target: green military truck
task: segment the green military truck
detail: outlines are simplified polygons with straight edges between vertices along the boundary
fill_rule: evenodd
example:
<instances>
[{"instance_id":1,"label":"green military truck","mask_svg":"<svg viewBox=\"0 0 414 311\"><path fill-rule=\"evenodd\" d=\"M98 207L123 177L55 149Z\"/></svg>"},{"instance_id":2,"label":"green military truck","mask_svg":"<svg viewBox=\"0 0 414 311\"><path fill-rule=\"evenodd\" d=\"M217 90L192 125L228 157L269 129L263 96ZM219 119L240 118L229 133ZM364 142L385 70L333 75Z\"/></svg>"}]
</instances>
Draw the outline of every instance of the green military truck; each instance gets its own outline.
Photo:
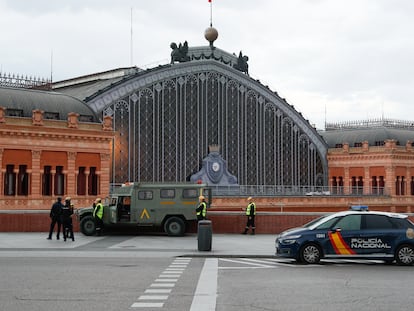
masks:
<instances>
[{"instance_id":1,"label":"green military truck","mask_svg":"<svg viewBox=\"0 0 414 311\"><path fill-rule=\"evenodd\" d=\"M105 230L113 228L128 228L135 230L141 227L156 227L161 228L170 236L183 236L188 227L189 223L196 220L196 214L195 210L198 204L198 199L201 194L206 198L207 206L210 206L212 197L210 188L205 184L183 183L128 183L114 189L109 197L102 202L104 207L103 220ZM89 236L95 234L95 224L93 216L93 206L85 208L81 208L77 210L77 216L80 223L80 231L84 234Z\"/></svg>"}]
</instances>

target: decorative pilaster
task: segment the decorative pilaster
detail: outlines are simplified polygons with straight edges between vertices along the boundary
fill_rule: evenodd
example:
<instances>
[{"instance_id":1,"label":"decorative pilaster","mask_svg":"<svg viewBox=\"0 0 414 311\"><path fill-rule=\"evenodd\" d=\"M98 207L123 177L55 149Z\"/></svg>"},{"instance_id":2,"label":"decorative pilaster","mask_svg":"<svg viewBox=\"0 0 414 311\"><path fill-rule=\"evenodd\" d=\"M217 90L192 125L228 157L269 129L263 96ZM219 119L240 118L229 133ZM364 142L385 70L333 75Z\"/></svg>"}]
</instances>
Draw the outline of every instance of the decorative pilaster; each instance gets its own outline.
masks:
<instances>
[{"instance_id":1,"label":"decorative pilaster","mask_svg":"<svg viewBox=\"0 0 414 311\"><path fill-rule=\"evenodd\" d=\"M344 186L345 184L344 194L350 194L351 184L349 176L349 167L344 167Z\"/></svg>"},{"instance_id":2,"label":"decorative pilaster","mask_svg":"<svg viewBox=\"0 0 414 311\"><path fill-rule=\"evenodd\" d=\"M113 129L113 124L112 126L113 120L112 116L107 115L105 116L104 116L103 120L102 129L105 131L112 131Z\"/></svg>"},{"instance_id":3,"label":"decorative pilaster","mask_svg":"<svg viewBox=\"0 0 414 311\"><path fill-rule=\"evenodd\" d=\"M77 153L75 152L68 152L67 155L68 160L67 167L67 195L71 196L75 196L76 194L76 170L75 172L76 164L76 159Z\"/></svg>"},{"instance_id":4,"label":"decorative pilaster","mask_svg":"<svg viewBox=\"0 0 414 311\"><path fill-rule=\"evenodd\" d=\"M405 191L405 195L409 196L412 195L411 190L411 177L412 179L410 168L408 167L406 167L406 174Z\"/></svg>"},{"instance_id":5,"label":"decorative pilaster","mask_svg":"<svg viewBox=\"0 0 414 311\"><path fill-rule=\"evenodd\" d=\"M388 195L395 196L396 194L395 180L396 180L395 172L395 168L392 166L390 166L385 168L385 172L386 174L384 184L385 194Z\"/></svg>"},{"instance_id":6,"label":"decorative pilaster","mask_svg":"<svg viewBox=\"0 0 414 311\"><path fill-rule=\"evenodd\" d=\"M68 113L68 122L67 127L70 128L78 128L79 124L79 120L78 119L79 115L78 113L70 112L72 113Z\"/></svg>"},{"instance_id":7,"label":"decorative pilaster","mask_svg":"<svg viewBox=\"0 0 414 311\"><path fill-rule=\"evenodd\" d=\"M344 153L349 153L349 143L345 142L347 143L343 143L342 149Z\"/></svg>"},{"instance_id":8,"label":"decorative pilaster","mask_svg":"<svg viewBox=\"0 0 414 311\"><path fill-rule=\"evenodd\" d=\"M91 171L87 170L85 172L86 185L85 186L85 195L89 195L89 178L90 172Z\"/></svg>"},{"instance_id":9,"label":"decorative pilaster","mask_svg":"<svg viewBox=\"0 0 414 311\"><path fill-rule=\"evenodd\" d=\"M43 118L44 111L40 110L41 109L37 109L32 111L32 125L37 126L42 126L44 125Z\"/></svg>"},{"instance_id":10,"label":"decorative pilaster","mask_svg":"<svg viewBox=\"0 0 414 311\"><path fill-rule=\"evenodd\" d=\"M368 152L369 150L369 142L367 141L363 141L362 144L362 148L363 152Z\"/></svg>"},{"instance_id":11,"label":"decorative pilaster","mask_svg":"<svg viewBox=\"0 0 414 311\"><path fill-rule=\"evenodd\" d=\"M4 186L3 181L4 183L4 177L3 170L1 169L3 166L3 155L4 149L0 148L0 196L3 196L4 194ZM1 110L2 106L1 108L0 106L0 112ZM1 111L0 114L1 116Z\"/></svg>"},{"instance_id":12,"label":"decorative pilaster","mask_svg":"<svg viewBox=\"0 0 414 311\"><path fill-rule=\"evenodd\" d=\"M54 169L52 169L50 173L51 173L51 181L52 179L51 186L51 194L54 195L55 193L55 182L56 170Z\"/></svg>"},{"instance_id":13,"label":"decorative pilaster","mask_svg":"<svg viewBox=\"0 0 414 311\"><path fill-rule=\"evenodd\" d=\"M0 107L0 123L4 123L6 122L5 115L6 108L4 107Z\"/></svg>"},{"instance_id":14,"label":"decorative pilaster","mask_svg":"<svg viewBox=\"0 0 414 311\"><path fill-rule=\"evenodd\" d=\"M408 140L406 143L406 150L407 152L411 152L413 150L412 141Z\"/></svg>"},{"instance_id":15,"label":"decorative pilaster","mask_svg":"<svg viewBox=\"0 0 414 311\"><path fill-rule=\"evenodd\" d=\"M40 166L41 152L40 150L32 150L32 167L31 172L32 181L31 196L34 198L40 198L41 196L41 170Z\"/></svg>"},{"instance_id":16,"label":"decorative pilaster","mask_svg":"<svg viewBox=\"0 0 414 311\"><path fill-rule=\"evenodd\" d=\"M367 166L365 166L364 168L364 172L363 189L363 193L364 195L368 195L371 194L371 185L370 172L370 168Z\"/></svg>"},{"instance_id":17,"label":"decorative pilaster","mask_svg":"<svg viewBox=\"0 0 414 311\"><path fill-rule=\"evenodd\" d=\"M97 171L98 179L98 186L99 192L98 194L103 198L109 195L109 188L108 186L110 182L109 178L110 174L110 154L108 153L101 153L100 155L101 161L100 170L99 174Z\"/></svg>"}]
</instances>

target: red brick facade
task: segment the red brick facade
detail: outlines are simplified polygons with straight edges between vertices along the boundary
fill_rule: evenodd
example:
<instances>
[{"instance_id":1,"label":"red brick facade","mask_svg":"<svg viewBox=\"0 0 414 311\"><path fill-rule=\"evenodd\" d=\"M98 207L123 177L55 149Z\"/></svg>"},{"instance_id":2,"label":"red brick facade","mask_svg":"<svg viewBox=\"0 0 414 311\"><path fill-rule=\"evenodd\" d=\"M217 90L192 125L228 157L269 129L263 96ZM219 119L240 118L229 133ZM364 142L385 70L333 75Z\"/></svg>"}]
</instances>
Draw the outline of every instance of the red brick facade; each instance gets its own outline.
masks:
<instances>
[{"instance_id":1,"label":"red brick facade","mask_svg":"<svg viewBox=\"0 0 414 311\"><path fill-rule=\"evenodd\" d=\"M397 145L395 140L386 140L384 146L370 146L365 141L361 147L350 147L345 143L342 148L333 148L328 150L329 179L330 187L334 194L340 193L349 194L375 195L380 194L407 198L412 207L414 195L414 150L410 141L406 142L406 146L401 146Z\"/></svg>"},{"instance_id":2,"label":"red brick facade","mask_svg":"<svg viewBox=\"0 0 414 311\"><path fill-rule=\"evenodd\" d=\"M10 117L4 116L4 109L0 107L0 210L48 210L57 197L70 196L75 206L87 206L98 196L106 197L109 192L110 159L113 135L113 130L98 123L83 123L78 121L78 114L73 113L69 115L67 122L56 120L43 120L42 111L34 110L32 119Z\"/></svg>"},{"instance_id":3,"label":"red brick facade","mask_svg":"<svg viewBox=\"0 0 414 311\"><path fill-rule=\"evenodd\" d=\"M67 121L44 120L42 111L34 109L32 118L9 117L4 115L4 109L0 108L0 231L48 231L49 223L48 211L58 196L70 196L76 207L90 206L91 202L98 196L103 198L109 195L110 173L113 134L111 117L105 117L103 124L78 122L78 113L69 113ZM347 209L350 205L361 204L367 205L373 210L377 210L406 213L412 213L414 209L414 151L410 141L404 146L398 146L394 140L387 140L384 146L370 146L365 142L359 147L350 147L346 143L340 148L331 148L328 152L329 176L329 195L270 197L261 197L255 198L258 210L256 225L258 233L277 233L290 227L301 225L322 214ZM235 197L216 197L208 214L213 223L213 230L217 233L239 233L243 228L246 220L241 208L246 206L245 198ZM79 229L75 221L75 230Z\"/></svg>"}]
</instances>

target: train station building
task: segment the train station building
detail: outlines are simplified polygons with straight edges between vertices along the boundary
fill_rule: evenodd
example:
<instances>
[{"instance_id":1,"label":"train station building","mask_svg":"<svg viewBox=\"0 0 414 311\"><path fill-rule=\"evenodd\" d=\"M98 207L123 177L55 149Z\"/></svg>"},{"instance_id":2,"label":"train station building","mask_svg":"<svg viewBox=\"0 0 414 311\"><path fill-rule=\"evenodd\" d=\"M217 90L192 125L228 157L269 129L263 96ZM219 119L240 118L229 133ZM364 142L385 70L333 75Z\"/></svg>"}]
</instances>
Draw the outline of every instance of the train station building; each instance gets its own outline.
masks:
<instances>
[{"instance_id":1,"label":"train station building","mask_svg":"<svg viewBox=\"0 0 414 311\"><path fill-rule=\"evenodd\" d=\"M144 70L137 67L119 68L62 81L21 87L16 79L3 76L0 91L0 210L5 211L48 210L58 196L70 196L77 206L88 206L95 196L107 197L112 187L128 181L165 182L190 182L203 171L210 181L217 194L210 212L211 218L217 218L216 229L228 227L229 219L245 205L244 197L253 195L262 214L270 213L262 225L264 231L281 231L287 223L277 223L274 213L299 212L326 212L344 209L353 204L365 204L377 209L411 213L414 201L414 126L409 122L383 119L327 125L325 130L319 131L274 90L248 75L248 56L231 54L214 46L214 30L206 33L209 46L193 47L186 42L171 45L171 63ZM301 220L310 218L305 215Z\"/></svg>"}]
</instances>

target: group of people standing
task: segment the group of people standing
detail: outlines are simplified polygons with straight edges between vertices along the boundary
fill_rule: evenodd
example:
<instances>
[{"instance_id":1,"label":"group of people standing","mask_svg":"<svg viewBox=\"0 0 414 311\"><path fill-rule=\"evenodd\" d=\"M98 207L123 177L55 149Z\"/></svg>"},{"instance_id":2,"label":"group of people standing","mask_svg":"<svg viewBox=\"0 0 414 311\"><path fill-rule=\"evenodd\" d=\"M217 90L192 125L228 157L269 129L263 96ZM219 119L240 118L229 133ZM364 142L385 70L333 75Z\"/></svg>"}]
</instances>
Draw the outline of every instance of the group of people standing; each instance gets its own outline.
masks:
<instances>
[{"instance_id":1,"label":"group of people standing","mask_svg":"<svg viewBox=\"0 0 414 311\"><path fill-rule=\"evenodd\" d=\"M50 213L51 223L49 233L48 240L51 240L55 225L57 225L57 232L56 239L59 240L60 238L60 232L62 227L63 237L65 242L67 238L71 238L74 242L73 226L72 221L72 216L74 212L74 206L71 202L71 197L65 197L65 203L62 203L62 198L58 197L56 202L52 205Z\"/></svg>"},{"instance_id":2,"label":"group of people standing","mask_svg":"<svg viewBox=\"0 0 414 311\"><path fill-rule=\"evenodd\" d=\"M71 197L66 197L64 205L62 202L62 198L58 197L56 202L52 205L50 213L51 222L49 234L47 239L51 240L55 225L57 225L57 232L56 239L60 240L60 232L62 227L64 242L67 238L71 238L73 242L74 240L72 217L74 210L74 206L71 202ZM247 217L247 221L245 229L242 233L246 235L250 227L252 230L251 234L254 235L256 229L255 225L256 205L253 201L253 197L248 197L248 206L244 209ZM102 234L103 228L103 206L100 198L97 198L93 205L93 216L95 220L95 225L96 233L98 236ZM196 215L198 221L207 219L207 204L204 196L200 195L199 198L199 204L196 209Z\"/></svg>"},{"instance_id":3,"label":"group of people standing","mask_svg":"<svg viewBox=\"0 0 414 311\"><path fill-rule=\"evenodd\" d=\"M62 202L62 198L58 197L56 202L52 206L50 211L50 215L51 221L49 233L47 239L50 240L52 239L52 235L55 227L57 224L57 232L56 239L59 240L60 238L60 232L62 227L63 237L65 242L67 238L71 238L73 242L74 240L73 227L72 216L74 212L74 204L71 203L71 197L66 197L64 205ZM103 215L104 209L100 198L97 198L93 204L93 216L95 221L95 225L96 233L99 237L102 233L103 229Z\"/></svg>"},{"instance_id":4,"label":"group of people standing","mask_svg":"<svg viewBox=\"0 0 414 311\"><path fill-rule=\"evenodd\" d=\"M256 209L256 205L254 202L252 197L248 197L247 199L248 203L247 207L242 209L246 211L245 212L247 218L247 222L244 231L241 233L246 235L250 227L252 229L251 234L254 235L256 227L255 224ZM199 204L196 209L196 211L197 221L204 220L208 219L207 218L207 204L205 200L205 197L201 195L200 197L199 195Z\"/></svg>"}]
</instances>

